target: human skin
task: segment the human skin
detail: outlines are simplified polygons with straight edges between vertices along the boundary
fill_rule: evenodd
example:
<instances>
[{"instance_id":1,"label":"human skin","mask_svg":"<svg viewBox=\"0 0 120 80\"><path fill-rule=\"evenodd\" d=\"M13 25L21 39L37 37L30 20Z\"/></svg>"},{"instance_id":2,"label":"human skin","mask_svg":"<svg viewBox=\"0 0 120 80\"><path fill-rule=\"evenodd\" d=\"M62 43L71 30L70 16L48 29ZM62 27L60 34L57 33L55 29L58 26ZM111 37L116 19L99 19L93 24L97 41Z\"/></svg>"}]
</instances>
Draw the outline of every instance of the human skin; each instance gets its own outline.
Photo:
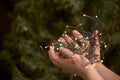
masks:
<instances>
[{"instance_id":1,"label":"human skin","mask_svg":"<svg viewBox=\"0 0 120 80\"><path fill-rule=\"evenodd\" d=\"M120 80L120 76L115 73L106 67L100 62L97 62L97 63L91 59L90 61L95 65L94 67L97 72L102 76L104 80ZM77 30L73 30L73 33L76 38L82 37L82 36ZM99 33L97 32L99 31L95 31L95 32L96 33L91 35L96 38L96 44L99 45L99 41L98 36L94 36ZM96 54L99 55L99 61L100 59L100 48L98 45L95 51ZM75 36L78 35L80 36Z\"/></svg>"},{"instance_id":2,"label":"human skin","mask_svg":"<svg viewBox=\"0 0 120 80\"><path fill-rule=\"evenodd\" d=\"M120 80L120 76L115 73L102 64L103 63L98 62L97 64L96 62L95 69L104 79L105 80Z\"/></svg>"},{"instance_id":3,"label":"human skin","mask_svg":"<svg viewBox=\"0 0 120 80\"><path fill-rule=\"evenodd\" d=\"M88 60L84 57L76 54L73 56L72 55L74 54L69 50L65 48L62 48L61 46L61 53L63 51L62 55L63 54L68 56L68 57L72 56L73 57L69 58L65 59L60 58L57 52L56 53L53 46L52 46L49 51L48 54L49 52L49 56L52 62L57 66L61 68L74 74L76 74L83 78L85 80L104 80L102 78L94 68L91 64L87 65L88 68L86 68L86 65L83 61L83 60L87 62Z\"/></svg>"},{"instance_id":4,"label":"human skin","mask_svg":"<svg viewBox=\"0 0 120 80\"><path fill-rule=\"evenodd\" d=\"M110 70L102 64L99 62L96 63L95 60L92 59L88 60L85 56L84 54L86 53L82 54L84 55L76 55L78 54L73 55L74 53L68 49L67 49L63 47L60 48L60 52L68 58L66 59L60 58L58 54L59 53L54 51L54 46L51 46L50 50L49 51L49 56L52 62L57 66L61 68L74 74L78 74L80 76L85 80L104 80L102 79L107 80L120 80L120 77L112 71ZM73 30L73 34L76 38L80 40L81 41L86 42L88 41L82 40L82 36L83 37L77 30ZM63 42L66 42L71 43L72 41L72 39L67 35L63 38L61 38L62 43ZM99 41L98 36L94 36L99 33L97 32L99 31L95 31L95 34L91 35L93 36L94 39L95 37L95 42L98 46L99 45ZM95 52L98 56L99 55L98 59L99 58L100 59L100 48L101 47L97 46ZM91 65L93 64L86 65L85 63L89 63L87 62L91 62L96 66Z\"/></svg>"},{"instance_id":5,"label":"human skin","mask_svg":"<svg viewBox=\"0 0 120 80\"><path fill-rule=\"evenodd\" d=\"M109 69L100 62L97 62L97 63L91 59L90 61L95 65L94 67L97 72L102 76L104 80L120 80L120 76L115 73ZM80 34L77 30L73 30L73 33L76 38L79 38L81 36L82 37L82 35L80 35ZM97 32L99 31L95 31L95 32L96 33L91 35L96 38L96 44L99 45L99 41L98 36L94 36L99 33ZM95 51L96 54L99 55L99 61L100 59L100 48L98 45ZM75 36L78 35L80 36Z\"/></svg>"},{"instance_id":6,"label":"human skin","mask_svg":"<svg viewBox=\"0 0 120 80\"><path fill-rule=\"evenodd\" d=\"M76 74L83 78L85 80L103 80L102 78L95 69L92 65L93 64L87 64L90 63L88 59L84 56L84 53L83 55L79 55L77 54L73 55L74 53L68 49L63 47L61 47L59 51L60 51L60 53L61 53L67 57L66 59L59 57L58 53L59 55L59 52L55 52L54 47L55 46L51 46L49 52L48 51L49 55L49 56L52 62L57 66L61 68L74 74ZM72 41L72 39L67 35L63 38L65 39L61 38L62 43L63 42L66 42L71 43ZM80 38L83 36L81 35L82 36L77 36ZM87 42L80 39L82 41L87 43Z\"/></svg>"}]
</instances>

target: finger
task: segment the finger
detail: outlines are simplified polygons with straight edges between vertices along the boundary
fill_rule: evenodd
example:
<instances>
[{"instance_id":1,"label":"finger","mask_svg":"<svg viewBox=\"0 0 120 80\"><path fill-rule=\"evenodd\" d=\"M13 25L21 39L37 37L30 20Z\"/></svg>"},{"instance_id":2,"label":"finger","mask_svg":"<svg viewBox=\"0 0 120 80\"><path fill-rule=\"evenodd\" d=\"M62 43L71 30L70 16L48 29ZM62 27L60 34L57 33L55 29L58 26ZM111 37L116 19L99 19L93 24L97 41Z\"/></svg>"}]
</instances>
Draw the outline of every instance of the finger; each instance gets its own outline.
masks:
<instances>
[{"instance_id":1,"label":"finger","mask_svg":"<svg viewBox=\"0 0 120 80\"><path fill-rule=\"evenodd\" d=\"M69 66L73 66L73 63L71 59L64 59L60 58L57 54L56 56L56 53L53 48L50 48L49 53L50 58L55 65L64 69L68 68Z\"/></svg>"},{"instance_id":2,"label":"finger","mask_svg":"<svg viewBox=\"0 0 120 80\"><path fill-rule=\"evenodd\" d=\"M82 52L84 53L80 55L84 57L88 54L86 52Z\"/></svg>"},{"instance_id":3,"label":"finger","mask_svg":"<svg viewBox=\"0 0 120 80\"><path fill-rule=\"evenodd\" d=\"M62 47L61 47L59 51L64 55L69 58L71 58L74 53L69 50L69 49Z\"/></svg>"},{"instance_id":4,"label":"finger","mask_svg":"<svg viewBox=\"0 0 120 80\"><path fill-rule=\"evenodd\" d=\"M73 34L75 37L76 38L81 42L82 47L80 49L81 52L84 53L86 50L87 52L87 48L88 50L90 46L90 42L88 40L84 40L83 37L83 35L76 30L73 30ZM83 55L84 55L85 54L83 54Z\"/></svg>"},{"instance_id":5,"label":"finger","mask_svg":"<svg viewBox=\"0 0 120 80\"><path fill-rule=\"evenodd\" d=\"M95 47L94 45L95 49L95 54L100 56L100 47L98 34L98 30L96 30L94 34L95 42Z\"/></svg>"},{"instance_id":6,"label":"finger","mask_svg":"<svg viewBox=\"0 0 120 80\"><path fill-rule=\"evenodd\" d=\"M48 51L50 59L54 61L55 60L60 56L56 53L58 52L55 52L54 47L55 46L50 46L50 50Z\"/></svg>"},{"instance_id":7,"label":"finger","mask_svg":"<svg viewBox=\"0 0 120 80\"><path fill-rule=\"evenodd\" d=\"M62 43L63 48L64 47L67 47L68 45L68 44L64 38L62 37L61 37L57 40L61 43Z\"/></svg>"},{"instance_id":8,"label":"finger","mask_svg":"<svg viewBox=\"0 0 120 80\"><path fill-rule=\"evenodd\" d=\"M93 63L100 61L100 47L98 34L100 32L97 30L93 32L92 37L95 41L94 50L95 56L89 60Z\"/></svg>"},{"instance_id":9,"label":"finger","mask_svg":"<svg viewBox=\"0 0 120 80\"><path fill-rule=\"evenodd\" d=\"M97 38L95 48L95 54L100 56L100 49L99 40Z\"/></svg>"},{"instance_id":10,"label":"finger","mask_svg":"<svg viewBox=\"0 0 120 80\"><path fill-rule=\"evenodd\" d=\"M61 42L65 45L67 46L68 45L65 39L61 37L59 40L61 41L59 42Z\"/></svg>"},{"instance_id":11,"label":"finger","mask_svg":"<svg viewBox=\"0 0 120 80\"><path fill-rule=\"evenodd\" d=\"M85 43L87 45L89 45L89 41L83 39L83 35L79 32L77 30L73 30L73 34L75 37L76 38L81 42ZM83 45L84 45L85 44L83 44Z\"/></svg>"},{"instance_id":12,"label":"finger","mask_svg":"<svg viewBox=\"0 0 120 80\"><path fill-rule=\"evenodd\" d=\"M64 38L61 37L57 40L63 43L67 43L66 42Z\"/></svg>"},{"instance_id":13,"label":"finger","mask_svg":"<svg viewBox=\"0 0 120 80\"><path fill-rule=\"evenodd\" d=\"M95 30L92 34L92 38L94 38L98 35L99 31L97 30Z\"/></svg>"},{"instance_id":14,"label":"finger","mask_svg":"<svg viewBox=\"0 0 120 80\"><path fill-rule=\"evenodd\" d=\"M65 39L68 44L69 42L69 44L73 42L72 38L66 34L64 38Z\"/></svg>"},{"instance_id":15,"label":"finger","mask_svg":"<svg viewBox=\"0 0 120 80\"><path fill-rule=\"evenodd\" d=\"M75 53L72 57L72 59L75 63L75 64L81 63L81 60L80 55L76 54ZM78 62L79 63L77 63L77 62Z\"/></svg>"},{"instance_id":16,"label":"finger","mask_svg":"<svg viewBox=\"0 0 120 80\"><path fill-rule=\"evenodd\" d=\"M82 56L75 54L73 58L72 59L75 64L79 67L86 67L87 65L91 65L90 61L86 58Z\"/></svg>"},{"instance_id":17,"label":"finger","mask_svg":"<svg viewBox=\"0 0 120 80\"><path fill-rule=\"evenodd\" d=\"M72 59L75 64L77 68L81 68L83 64L82 65L82 60L80 56L81 55L74 54L72 57Z\"/></svg>"},{"instance_id":18,"label":"finger","mask_svg":"<svg viewBox=\"0 0 120 80\"><path fill-rule=\"evenodd\" d=\"M72 32L75 37L76 38L80 40L83 38L83 35L78 32L77 30L73 30L73 32Z\"/></svg>"}]
</instances>

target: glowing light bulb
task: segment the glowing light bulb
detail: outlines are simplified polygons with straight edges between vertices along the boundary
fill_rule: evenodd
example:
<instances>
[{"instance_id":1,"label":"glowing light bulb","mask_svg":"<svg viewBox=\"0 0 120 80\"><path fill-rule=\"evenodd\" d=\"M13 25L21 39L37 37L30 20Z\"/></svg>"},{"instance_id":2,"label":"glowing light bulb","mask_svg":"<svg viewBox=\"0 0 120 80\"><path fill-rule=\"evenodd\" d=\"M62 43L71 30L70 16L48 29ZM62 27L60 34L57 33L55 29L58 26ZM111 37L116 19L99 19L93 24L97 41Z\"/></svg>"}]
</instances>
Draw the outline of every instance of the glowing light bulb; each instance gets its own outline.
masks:
<instances>
[{"instance_id":1,"label":"glowing light bulb","mask_svg":"<svg viewBox=\"0 0 120 80\"><path fill-rule=\"evenodd\" d=\"M74 39L77 40L77 38Z\"/></svg>"},{"instance_id":2,"label":"glowing light bulb","mask_svg":"<svg viewBox=\"0 0 120 80\"><path fill-rule=\"evenodd\" d=\"M74 74L74 76L77 76L77 74Z\"/></svg>"},{"instance_id":3,"label":"glowing light bulb","mask_svg":"<svg viewBox=\"0 0 120 80\"><path fill-rule=\"evenodd\" d=\"M56 48L56 50L59 50L59 48Z\"/></svg>"},{"instance_id":4,"label":"glowing light bulb","mask_svg":"<svg viewBox=\"0 0 120 80\"><path fill-rule=\"evenodd\" d=\"M45 48L48 48L48 46L45 46Z\"/></svg>"},{"instance_id":5,"label":"glowing light bulb","mask_svg":"<svg viewBox=\"0 0 120 80\"><path fill-rule=\"evenodd\" d=\"M62 44L60 44L60 47L64 45Z\"/></svg>"},{"instance_id":6,"label":"glowing light bulb","mask_svg":"<svg viewBox=\"0 0 120 80\"><path fill-rule=\"evenodd\" d=\"M66 25L66 29L67 28L70 26Z\"/></svg>"},{"instance_id":7,"label":"glowing light bulb","mask_svg":"<svg viewBox=\"0 0 120 80\"><path fill-rule=\"evenodd\" d=\"M96 18L98 18L97 14L95 17Z\"/></svg>"},{"instance_id":8,"label":"glowing light bulb","mask_svg":"<svg viewBox=\"0 0 120 80\"><path fill-rule=\"evenodd\" d=\"M58 39L58 43L59 42L62 40Z\"/></svg>"},{"instance_id":9,"label":"glowing light bulb","mask_svg":"<svg viewBox=\"0 0 120 80\"><path fill-rule=\"evenodd\" d=\"M89 55L89 53L86 53L86 55Z\"/></svg>"},{"instance_id":10,"label":"glowing light bulb","mask_svg":"<svg viewBox=\"0 0 120 80\"><path fill-rule=\"evenodd\" d=\"M103 60L101 60L101 63L103 63Z\"/></svg>"},{"instance_id":11,"label":"glowing light bulb","mask_svg":"<svg viewBox=\"0 0 120 80\"><path fill-rule=\"evenodd\" d=\"M103 33L99 33L100 37L102 34Z\"/></svg>"},{"instance_id":12,"label":"glowing light bulb","mask_svg":"<svg viewBox=\"0 0 120 80\"><path fill-rule=\"evenodd\" d=\"M78 48L80 46L77 44L75 44L74 48Z\"/></svg>"},{"instance_id":13,"label":"glowing light bulb","mask_svg":"<svg viewBox=\"0 0 120 80\"><path fill-rule=\"evenodd\" d=\"M107 45L104 45L105 48L107 48Z\"/></svg>"},{"instance_id":14,"label":"glowing light bulb","mask_svg":"<svg viewBox=\"0 0 120 80\"><path fill-rule=\"evenodd\" d=\"M83 16L86 16L86 14L83 14Z\"/></svg>"},{"instance_id":15,"label":"glowing light bulb","mask_svg":"<svg viewBox=\"0 0 120 80\"><path fill-rule=\"evenodd\" d=\"M83 44L82 42L82 46L85 46L84 42Z\"/></svg>"},{"instance_id":16,"label":"glowing light bulb","mask_svg":"<svg viewBox=\"0 0 120 80\"><path fill-rule=\"evenodd\" d=\"M87 35L85 38L86 40L90 38L88 37Z\"/></svg>"},{"instance_id":17,"label":"glowing light bulb","mask_svg":"<svg viewBox=\"0 0 120 80\"><path fill-rule=\"evenodd\" d=\"M65 35L67 32L68 31L64 31Z\"/></svg>"}]
</instances>

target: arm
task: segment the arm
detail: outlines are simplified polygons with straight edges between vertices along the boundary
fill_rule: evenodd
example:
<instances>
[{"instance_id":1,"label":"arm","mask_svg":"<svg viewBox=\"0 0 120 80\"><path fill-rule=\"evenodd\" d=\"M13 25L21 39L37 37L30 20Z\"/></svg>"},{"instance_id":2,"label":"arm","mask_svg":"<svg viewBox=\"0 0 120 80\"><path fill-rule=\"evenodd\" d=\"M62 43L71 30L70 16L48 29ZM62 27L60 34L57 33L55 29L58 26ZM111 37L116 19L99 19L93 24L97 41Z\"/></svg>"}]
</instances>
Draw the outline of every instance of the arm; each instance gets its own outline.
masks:
<instances>
[{"instance_id":1,"label":"arm","mask_svg":"<svg viewBox=\"0 0 120 80\"><path fill-rule=\"evenodd\" d=\"M96 65L95 68L97 72L103 77L104 80L120 80L120 76L114 73L114 72L109 69L99 62L96 63L94 60L91 59L90 61ZM95 42L97 45L101 45L99 44L98 31L95 31L95 33L92 34L92 37L95 38ZM98 46L96 47L95 52L96 54L99 55L97 59L100 60L100 47ZM76 38L78 38L79 36L76 36L76 35L81 34L78 32L74 30L73 32ZM75 35L75 34L77 34Z\"/></svg>"},{"instance_id":2,"label":"arm","mask_svg":"<svg viewBox=\"0 0 120 80\"><path fill-rule=\"evenodd\" d=\"M115 73L109 69L99 62L98 64L97 62L95 68L100 75L105 79L103 80L120 80L120 76Z\"/></svg>"},{"instance_id":3,"label":"arm","mask_svg":"<svg viewBox=\"0 0 120 80\"><path fill-rule=\"evenodd\" d=\"M83 79L86 80L104 80L100 74L93 68L93 66L89 67L88 73L86 75ZM91 69L90 70L90 68L91 68Z\"/></svg>"}]
</instances>

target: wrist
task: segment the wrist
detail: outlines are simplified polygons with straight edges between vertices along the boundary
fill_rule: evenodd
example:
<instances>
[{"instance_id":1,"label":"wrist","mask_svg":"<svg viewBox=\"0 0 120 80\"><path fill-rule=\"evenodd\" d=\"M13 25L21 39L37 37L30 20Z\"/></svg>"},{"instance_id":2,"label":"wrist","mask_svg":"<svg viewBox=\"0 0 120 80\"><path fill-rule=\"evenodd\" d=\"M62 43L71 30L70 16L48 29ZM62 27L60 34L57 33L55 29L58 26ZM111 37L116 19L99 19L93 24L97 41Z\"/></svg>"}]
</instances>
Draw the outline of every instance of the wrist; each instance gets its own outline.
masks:
<instances>
[{"instance_id":1,"label":"wrist","mask_svg":"<svg viewBox=\"0 0 120 80\"><path fill-rule=\"evenodd\" d=\"M104 80L102 78L93 66L92 65L90 66L86 69L86 73L83 78L85 80Z\"/></svg>"},{"instance_id":2,"label":"wrist","mask_svg":"<svg viewBox=\"0 0 120 80\"><path fill-rule=\"evenodd\" d=\"M103 64L100 62L95 63L95 67L94 65L95 70L99 71L99 69Z\"/></svg>"}]
</instances>

